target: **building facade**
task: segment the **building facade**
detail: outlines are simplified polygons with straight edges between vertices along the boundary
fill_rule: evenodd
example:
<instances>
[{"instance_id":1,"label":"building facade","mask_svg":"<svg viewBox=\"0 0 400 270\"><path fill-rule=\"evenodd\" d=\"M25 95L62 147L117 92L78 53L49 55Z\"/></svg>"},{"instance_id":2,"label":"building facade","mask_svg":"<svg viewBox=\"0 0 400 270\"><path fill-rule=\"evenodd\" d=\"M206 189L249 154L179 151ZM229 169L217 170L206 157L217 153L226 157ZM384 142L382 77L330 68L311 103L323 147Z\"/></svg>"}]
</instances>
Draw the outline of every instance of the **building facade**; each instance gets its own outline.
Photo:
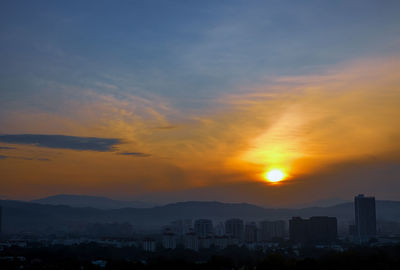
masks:
<instances>
[{"instance_id":1,"label":"building facade","mask_svg":"<svg viewBox=\"0 0 400 270\"><path fill-rule=\"evenodd\" d=\"M235 219L232 219L226 220L225 225L225 231L226 235L232 238L237 239L240 241L243 241L244 237L244 224L243 220L234 218Z\"/></svg>"},{"instance_id":2,"label":"building facade","mask_svg":"<svg viewBox=\"0 0 400 270\"><path fill-rule=\"evenodd\" d=\"M178 235L184 235L190 232L192 228L192 220L190 219L183 219L179 220L176 220L170 223L172 224L170 225L173 232Z\"/></svg>"},{"instance_id":3,"label":"building facade","mask_svg":"<svg viewBox=\"0 0 400 270\"><path fill-rule=\"evenodd\" d=\"M147 252L155 252L156 248L156 241L154 239L150 238L145 238L142 243L143 250Z\"/></svg>"},{"instance_id":4,"label":"building facade","mask_svg":"<svg viewBox=\"0 0 400 270\"><path fill-rule=\"evenodd\" d=\"M199 242L198 237L194 232L192 233L187 233L184 237L184 247L185 249L189 249L193 250L198 251L199 247Z\"/></svg>"},{"instance_id":5,"label":"building facade","mask_svg":"<svg viewBox=\"0 0 400 270\"><path fill-rule=\"evenodd\" d=\"M177 240L176 235L172 232L164 232L162 238L162 244L163 248L168 249L174 249L176 248L176 244Z\"/></svg>"},{"instance_id":6,"label":"building facade","mask_svg":"<svg viewBox=\"0 0 400 270\"><path fill-rule=\"evenodd\" d=\"M250 222L245 225L245 242L248 243L253 243L257 242L258 238L257 239L258 230L257 226L255 222Z\"/></svg>"},{"instance_id":7,"label":"building facade","mask_svg":"<svg viewBox=\"0 0 400 270\"><path fill-rule=\"evenodd\" d=\"M355 214L355 235L358 241L363 242L367 241L376 235L376 216L375 197L367 197L361 194L354 198Z\"/></svg>"},{"instance_id":8,"label":"building facade","mask_svg":"<svg viewBox=\"0 0 400 270\"><path fill-rule=\"evenodd\" d=\"M299 217L293 217L289 222L289 228L290 240L295 243L306 245L321 244L328 244L334 242L337 238L337 219L334 217L319 216L317 217L312 217L308 219L303 219Z\"/></svg>"},{"instance_id":9,"label":"building facade","mask_svg":"<svg viewBox=\"0 0 400 270\"><path fill-rule=\"evenodd\" d=\"M277 220L279 221L261 221L260 223L260 227L259 240L262 241L267 242L265 241L270 241L275 238L282 238L285 236L286 226L286 222L282 220Z\"/></svg>"},{"instance_id":10,"label":"building facade","mask_svg":"<svg viewBox=\"0 0 400 270\"><path fill-rule=\"evenodd\" d=\"M199 219L195 221L194 226L194 231L197 235L198 236L203 238L208 237L213 235L213 224L211 220L207 219Z\"/></svg>"}]
</instances>

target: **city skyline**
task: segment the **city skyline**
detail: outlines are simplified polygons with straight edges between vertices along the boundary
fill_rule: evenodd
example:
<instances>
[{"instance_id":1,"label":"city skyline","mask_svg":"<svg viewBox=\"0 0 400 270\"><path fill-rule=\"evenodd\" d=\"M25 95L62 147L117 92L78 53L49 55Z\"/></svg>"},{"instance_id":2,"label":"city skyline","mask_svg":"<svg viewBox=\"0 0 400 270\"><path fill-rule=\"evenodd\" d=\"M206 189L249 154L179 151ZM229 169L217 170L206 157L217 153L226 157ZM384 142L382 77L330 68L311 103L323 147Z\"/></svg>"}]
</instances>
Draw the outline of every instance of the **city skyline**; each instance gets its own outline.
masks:
<instances>
[{"instance_id":1,"label":"city skyline","mask_svg":"<svg viewBox=\"0 0 400 270\"><path fill-rule=\"evenodd\" d=\"M398 125L400 114L400 48L398 1L311 1L301 4L276 1L204 1L198 2L176 1L122 1L117 4L106 1L65 2L41 1L4 1L0 13L0 199L30 200L57 194L78 194L159 203L202 200L207 201L242 202L274 207L301 205L328 199L349 200L356 194L365 193L386 200L400 200L400 129Z\"/></svg>"}]
</instances>

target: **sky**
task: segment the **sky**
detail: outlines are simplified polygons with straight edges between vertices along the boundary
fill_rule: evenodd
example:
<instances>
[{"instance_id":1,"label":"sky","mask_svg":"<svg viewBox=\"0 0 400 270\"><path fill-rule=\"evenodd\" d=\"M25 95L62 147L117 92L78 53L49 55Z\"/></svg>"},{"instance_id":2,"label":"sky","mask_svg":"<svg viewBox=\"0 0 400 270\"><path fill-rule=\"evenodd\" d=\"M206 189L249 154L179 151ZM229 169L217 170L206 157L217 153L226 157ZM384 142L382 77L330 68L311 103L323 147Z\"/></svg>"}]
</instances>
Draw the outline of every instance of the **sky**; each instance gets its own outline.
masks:
<instances>
[{"instance_id":1,"label":"sky","mask_svg":"<svg viewBox=\"0 0 400 270\"><path fill-rule=\"evenodd\" d=\"M137 200L162 203L192 200L212 200L230 202L245 202L274 207L294 206L327 199L348 200L360 193L374 195L377 199L400 200L400 28L400 1L247 1L243 0L221 1L7 1L0 3L0 198L27 200L58 194L80 194L106 196L114 199ZM283 181L272 183L266 180L265 174L272 170L279 170L285 174Z\"/></svg>"}]
</instances>

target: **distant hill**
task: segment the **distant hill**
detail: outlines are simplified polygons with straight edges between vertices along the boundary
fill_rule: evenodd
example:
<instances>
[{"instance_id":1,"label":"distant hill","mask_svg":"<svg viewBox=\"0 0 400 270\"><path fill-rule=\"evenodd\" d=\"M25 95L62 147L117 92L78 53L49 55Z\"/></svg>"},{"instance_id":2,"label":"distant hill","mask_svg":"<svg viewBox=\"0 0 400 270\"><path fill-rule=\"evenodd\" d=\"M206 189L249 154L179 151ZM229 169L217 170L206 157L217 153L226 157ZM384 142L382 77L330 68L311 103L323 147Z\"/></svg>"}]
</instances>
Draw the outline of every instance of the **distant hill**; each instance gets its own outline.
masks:
<instances>
[{"instance_id":1,"label":"distant hill","mask_svg":"<svg viewBox=\"0 0 400 270\"><path fill-rule=\"evenodd\" d=\"M292 207L297 209L299 208L318 207L325 207L334 206L340 204L351 202L351 200L345 200L337 198L331 198L327 199L324 199L311 202L304 204L298 205Z\"/></svg>"},{"instance_id":2,"label":"distant hill","mask_svg":"<svg viewBox=\"0 0 400 270\"><path fill-rule=\"evenodd\" d=\"M164 225L174 220L186 218L194 219L201 218L209 218L215 221L222 221L232 217L241 218L247 221L274 220L282 219L287 220L294 216L308 217L313 216L332 216L337 217L339 222L345 225L354 219L354 212L353 203L345 203L328 207L314 207L298 209L276 209L266 208L244 203L198 202L183 202L148 208L126 208L105 210L88 207L80 208L61 205L52 205L18 201L0 200L0 204L3 208L3 227L5 232L19 232L23 231L38 232L47 232L73 231L80 232L89 222L102 222L106 223L117 222L130 222L136 231L158 230ZM377 201L377 219L382 220L400 222L400 202L394 201Z\"/></svg>"},{"instance_id":3,"label":"distant hill","mask_svg":"<svg viewBox=\"0 0 400 270\"><path fill-rule=\"evenodd\" d=\"M96 196L78 195L60 194L56 195L34 200L31 201L31 202L43 204L56 205L65 205L73 207L91 207L101 209L111 209L128 208L126 207L135 208L149 208L157 205L151 203L138 201L123 201L110 199L105 197Z\"/></svg>"}]
</instances>

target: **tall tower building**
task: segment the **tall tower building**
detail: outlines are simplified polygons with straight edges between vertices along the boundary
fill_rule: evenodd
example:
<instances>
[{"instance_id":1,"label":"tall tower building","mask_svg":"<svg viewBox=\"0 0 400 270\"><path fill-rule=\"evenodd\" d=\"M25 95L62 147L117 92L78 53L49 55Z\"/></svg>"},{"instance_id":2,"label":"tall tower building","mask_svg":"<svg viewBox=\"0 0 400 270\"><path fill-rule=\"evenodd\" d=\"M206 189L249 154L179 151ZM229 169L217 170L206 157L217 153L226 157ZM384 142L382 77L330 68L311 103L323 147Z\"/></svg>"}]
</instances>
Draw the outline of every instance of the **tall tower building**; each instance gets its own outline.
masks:
<instances>
[{"instance_id":1,"label":"tall tower building","mask_svg":"<svg viewBox=\"0 0 400 270\"><path fill-rule=\"evenodd\" d=\"M355 214L355 232L356 236L360 242L364 242L368 240L376 235L376 218L375 197L365 197L362 193L354 198Z\"/></svg>"}]
</instances>

